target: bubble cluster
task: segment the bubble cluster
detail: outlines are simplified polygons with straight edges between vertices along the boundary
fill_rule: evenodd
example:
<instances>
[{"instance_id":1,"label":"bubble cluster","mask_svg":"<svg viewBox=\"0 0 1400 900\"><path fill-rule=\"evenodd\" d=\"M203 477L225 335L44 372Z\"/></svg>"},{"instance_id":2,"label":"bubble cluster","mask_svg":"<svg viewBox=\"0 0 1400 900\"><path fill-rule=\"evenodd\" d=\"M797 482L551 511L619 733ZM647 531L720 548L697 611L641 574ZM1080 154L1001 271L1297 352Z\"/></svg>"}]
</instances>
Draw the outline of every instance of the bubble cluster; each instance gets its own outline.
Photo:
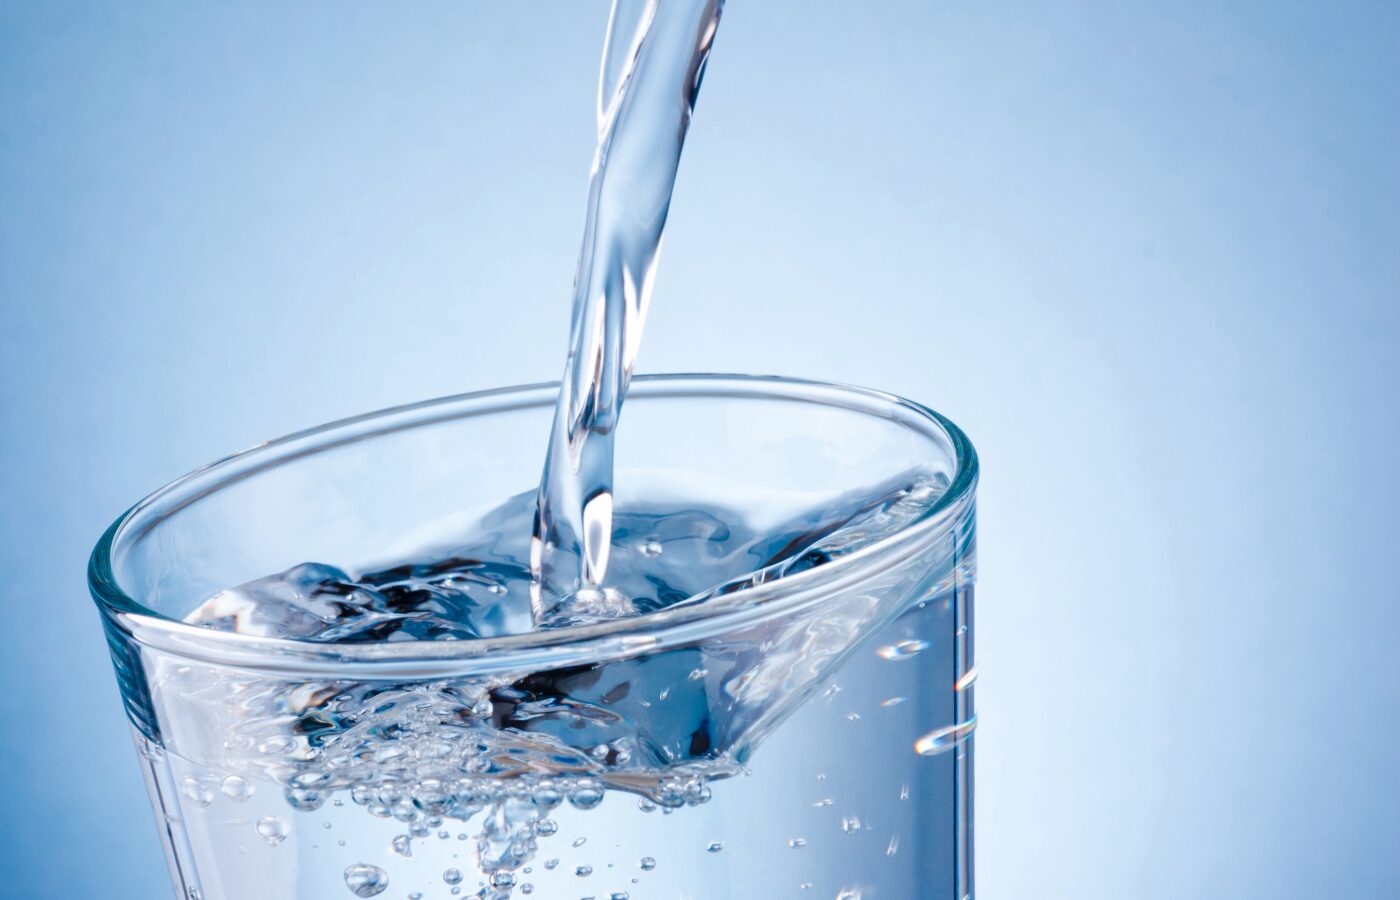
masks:
<instances>
[{"instance_id":1,"label":"bubble cluster","mask_svg":"<svg viewBox=\"0 0 1400 900\"><path fill-rule=\"evenodd\" d=\"M480 873L482 896L526 891L517 874L560 829L552 815L558 808L594 811L620 790L632 794L641 811L671 811L710 802L714 782L740 773L737 762L764 736L761 727L782 719L781 703L799 701L839 663L882 602L874 591L837 605L765 623L763 631L722 648L682 646L598 665L413 682L287 681L264 675L194 667L163 673L162 690L199 699L219 746L193 758L223 778L194 775L176 785L184 802L201 809L222 797L240 803L252 798L254 784L300 813L344 803L393 825L386 859L427 855L424 839L452 836L451 822L473 822L459 837ZM348 643L458 639L523 631L520 602L529 582L528 566L515 558L466 553L439 561L407 564L358 576L314 562L221 592L191 614L191 623L240 633ZM648 611L725 592L798 571L851 551L929 496L918 484L899 486L878 502L820 512L759 536L705 512L635 516L626 543L633 558L649 559L651 568L616 568L619 579L636 578L627 593ZM345 869L345 883L356 896L374 897L388 888L388 873L367 861ZM255 821L256 834L269 846L281 845L290 833L285 821L269 815ZM930 645L902 640L879 651L886 659L905 659ZM477 896L457 869L442 875L454 892ZM748 574L726 581L714 559ZM754 559L777 560L759 573L750 571ZM147 743L142 752L156 759L161 748ZM832 702L841 688L832 683L825 697ZM704 849L711 854L725 849L717 840ZM657 862L645 856L640 869L648 872ZM532 497L519 512L532 513Z\"/></svg>"}]
</instances>

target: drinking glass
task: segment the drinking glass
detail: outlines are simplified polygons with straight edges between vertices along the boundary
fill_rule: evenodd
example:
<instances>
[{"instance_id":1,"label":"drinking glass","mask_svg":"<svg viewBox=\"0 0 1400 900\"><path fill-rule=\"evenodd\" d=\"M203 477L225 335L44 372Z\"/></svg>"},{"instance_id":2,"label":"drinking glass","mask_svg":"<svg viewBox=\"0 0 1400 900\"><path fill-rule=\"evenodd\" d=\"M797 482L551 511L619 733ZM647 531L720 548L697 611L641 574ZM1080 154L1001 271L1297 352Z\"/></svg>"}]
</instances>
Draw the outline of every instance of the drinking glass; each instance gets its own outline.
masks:
<instances>
[{"instance_id":1,"label":"drinking glass","mask_svg":"<svg viewBox=\"0 0 1400 900\"><path fill-rule=\"evenodd\" d=\"M339 900L352 897L734 898L969 898L972 894L973 599L975 453L957 426L919 404L871 390L767 377L679 375L635 379L617 446L617 510L627 510L630 486L660 486L676 503L732 509L761 522L777 504L813 508L915 468L933 473L938 493L911 522L856 550L782 576L633 617L492 638L336 644L209 630L182 621L216 591L315 559L355 571L409 551L426 524L457 521L536 485L557 386L537 385L450 397L351 418L263 444L195 471L145 498L110 527L93 552L89 572L178 897L188 900ZM568 712L568 725L545 734L507 709L541 684L551 686L545 708ZM596 737L619 729L675 765L636 767L616 742L592 753Z\"/></svg>"}]
</instances>

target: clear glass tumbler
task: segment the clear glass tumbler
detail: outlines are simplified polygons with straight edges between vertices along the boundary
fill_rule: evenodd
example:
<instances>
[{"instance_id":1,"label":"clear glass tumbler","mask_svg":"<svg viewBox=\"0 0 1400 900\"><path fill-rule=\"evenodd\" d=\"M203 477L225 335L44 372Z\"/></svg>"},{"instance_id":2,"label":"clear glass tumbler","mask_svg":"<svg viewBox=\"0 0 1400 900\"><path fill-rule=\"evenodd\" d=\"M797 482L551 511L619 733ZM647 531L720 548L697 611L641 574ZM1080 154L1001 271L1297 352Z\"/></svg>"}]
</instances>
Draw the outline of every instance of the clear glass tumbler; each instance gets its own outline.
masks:
<instances>
[{"instance_id":1,"label":"clear glass tumbler","mask_svg":"<svg viewBox=\"0 0 1400 900\"><path fill-rule=\"evenodd\" d=\"M918 404L870 390L772 378L709 375L644 377L634 380L617 451L618 509L626 509L629 485L664 485L677 500L715 501L761 518L772 502L820 503L917 467L936 473L939 492L918 517L866 547L780 578L631 618L496 638L332 644L211 631L181 621L219 590L314 559L350 568L391 555L424 526L496 504L536 484L556 387L540 385L452 397L361 416L263 444L187 475L140 502L109 529L93 552L90 574L178 895L191 900L338 900L351 897L735 898L966 898L972 895L973 594L975 453L956 426ZM567 709L569 726L546 733L509 709L542 682L554 693L533 708ZM673 766L638 766L623 752L589 750L619 729Z\"/></svg>"}]
</instances>

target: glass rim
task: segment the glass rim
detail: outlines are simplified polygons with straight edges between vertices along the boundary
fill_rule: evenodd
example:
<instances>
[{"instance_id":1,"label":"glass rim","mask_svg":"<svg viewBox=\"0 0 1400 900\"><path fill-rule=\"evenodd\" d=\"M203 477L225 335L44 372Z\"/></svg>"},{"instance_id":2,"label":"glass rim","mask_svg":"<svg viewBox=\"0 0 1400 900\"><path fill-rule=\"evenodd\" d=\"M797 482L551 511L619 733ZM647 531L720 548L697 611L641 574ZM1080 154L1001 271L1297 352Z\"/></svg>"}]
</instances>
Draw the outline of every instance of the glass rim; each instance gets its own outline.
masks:
<instances>
[{"instance_id":1,"label":"glass rim","mask_svg":"<svg viewBox=\"0 0 1400 900\"><path fill-rule=\"evenodd\" d=\"M444 641L420 640L351 644L338 644L220 632L178 621L144 606L121 588L112 569L112 553L132 524L155 505L190 491L184 501L141 530L144 534L170 515L223 486L282 464L347 443L453 420L553 405L559 382L527 384L454 395L390 407L318 425L255 445L189 472L147 495L116 519L97 542L87 565L89 589L106 621L141 644L195 659L254 670L371 678L446 677L469 669L472 674L504 673L530 667L578 664L674 646L814 603L861 577L872 566L893 566L923 551L959 522L971 507L979 470L976 452L966 435L950 420L928 407L887 392L831 382L775 376L694 373L635 376L629 396L670 399L727 397L792 401L839 408L935 430L947 440L953 456L953 478L941 497L909 524L859 550L798 573L724 594L694 605L684 604L625 618L503 636Z\"/></svg>"}]
</instances>

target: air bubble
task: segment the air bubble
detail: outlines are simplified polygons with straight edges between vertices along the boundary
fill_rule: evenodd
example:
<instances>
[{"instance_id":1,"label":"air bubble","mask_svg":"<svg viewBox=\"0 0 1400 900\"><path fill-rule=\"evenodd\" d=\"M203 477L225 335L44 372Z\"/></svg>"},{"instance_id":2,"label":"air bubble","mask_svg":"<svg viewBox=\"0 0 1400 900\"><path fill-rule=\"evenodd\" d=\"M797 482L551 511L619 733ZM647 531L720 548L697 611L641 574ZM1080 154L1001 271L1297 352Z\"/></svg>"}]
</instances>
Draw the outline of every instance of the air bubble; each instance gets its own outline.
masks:
<instances>
[{"instance_id":1,"label":"air bubble","mask_svg":"<svg viewBox=\"0 0 1400 900\"><path fill-rule=\"evenodd\" d=\"M258 751L265 755L285 755L295 748L295 741L289 737L281 736L274 736L265 740L258 745Z\"/></svg>"},{"instance_id":2,"label":"air bubble","mask_svg":"<svg viewBox=\"0 0 1400 900\"><path fill-rule=\"evenodd\" d=\"M903 640L891 645L880 647L876 652L879 657L886 660L899 660L911 657L929 648L931 643L925 640Z\"/></svg>"},{"instance_id":3,"label":"air bubble","mask_svg":"<svg viewBox=\"0 0 1400 900\"><path fill-rule=\"evenodd\" d=\"M532 796L536 805L544 809L552 809L558 806L564 799L564 795L556 785L545 783L534 789Z\"/></svg>"},{"instance_id":4,"label":"air bubble","mask_svg":"<svg viewBox=\"0 0 1400 900\"><path fill-rule=\"evenodd\" d=\"M442 878L444 882L449 885L458 885L463 879L463 874L458 868L448 868L443 873Z\"/></svg>"},{"instance_id":5,"label":"air bubble","mask_svg":"<svg viewBox=\"0 0 1400 900\"><path fill-rule=\"evenodd\" d=\"M806 840L802 838L793 838L788 841L788 846L795 849L800 848L806 845Z\"/></svg>"},{"instance_id":6,"label":"air bubble","mask_svg":"<svg viewBox=\"0 0 1400 900\"><path fill-rule=\"evenodd\" d=\"M403 833L394 837L391 842L391 849L397 854L404 857L412 857L411 836Z\"/></svg>"},{"instance_id":7,"label":"air bubble","mask_svg":"<svg viewBox=\"0 0 1400 900\"><path fill-rule=\"evenodd\" d=\"M918 739L913 747L918 754L927 756L934 755L947 751L960 743L974 731L976 726L976 721L975 717L963 723L943 727L935 730Z\"/></svg>"},{"instance_id":8,"label":"air bubble","mask_svg":"<svg viewBox=\"0 0 1400 900\"><path fill-rule=\"evenodd\" d=\"M258 820L255 827L258 834L271 846L275 846L283 842L289 834L289 830L286 824L277 817L267 816Z\"/></svg>"},{"instance_id":9,"label":"air bubble","mask_svg":"<svg viewBox=\"0 0 1400 900\"><path fill-rule=\"evenodd\" d=\"M579 782L570 793L568 798L571 805L582 810L589 810L598 806L604 800L604 793L602 787L598 782L591 779L586 779Z\"/></svg>"},{"instance_id":10,"label":"air bubble","mask_svg":"<svg viewBox=\"0 0 1400 900\"><path fill-rule=\"evenodd\" d=\"M214 792L208 785L191 777L186 777L180 783L180 793L196 807L201 808L209 806L214 798Z\"/></svg>"},{"instance_id":11,"label":"air bubble","mask_svg":"<svg viewBox=\"0 0 1400 900\"><path fill-rule=\"evenodd\" d=\"M705 850L710 853L718 853L722 851L724 847L722 842L715 841L708 844Z\"/></svg>"},{"instance_id":12,"label":"air bubble","mask_svg":"<svg viewBox=\"0 0 1400 900\"><path fill-rule=\"evenodd\" d=\"M246 801L254 794L254 787L243 778L236 775L229 775L222 779L220 786L221 793L228 798L236 802Z\"/></svg>"},{"instance_id":13,"label":"air bubble","mask_svg":"<svg viewBox=\"0 0 1400 900\"><path fill-rule=\"evenodd\" d=\"M593 870L590 865L584 864L576 867L575 874L579 877L586 877L592 874Z\"/></svg>"},{"instance_id":14,"label":"air bubble","mask_svg":"<svg viewBox=\"0 0 1400 900\"><path fill-rule=\"evenodd\" d=\"M639 866L644 871L650 871L656 868L656 860L651 857L643 857L640 861Z\"/></svg>"},{"instance_id":15,"label":"air bubble","mask_svg":"<svg viewBox=\"0 0 1400 900\"><path fill-rule=\"evenodd\" d=\"M351 893L358 897L365 898L376 896L387 889L389 882L386 872L380 867L364 863L356 863L344 869L344 880Z\"/></svg>"}]
</instances>

